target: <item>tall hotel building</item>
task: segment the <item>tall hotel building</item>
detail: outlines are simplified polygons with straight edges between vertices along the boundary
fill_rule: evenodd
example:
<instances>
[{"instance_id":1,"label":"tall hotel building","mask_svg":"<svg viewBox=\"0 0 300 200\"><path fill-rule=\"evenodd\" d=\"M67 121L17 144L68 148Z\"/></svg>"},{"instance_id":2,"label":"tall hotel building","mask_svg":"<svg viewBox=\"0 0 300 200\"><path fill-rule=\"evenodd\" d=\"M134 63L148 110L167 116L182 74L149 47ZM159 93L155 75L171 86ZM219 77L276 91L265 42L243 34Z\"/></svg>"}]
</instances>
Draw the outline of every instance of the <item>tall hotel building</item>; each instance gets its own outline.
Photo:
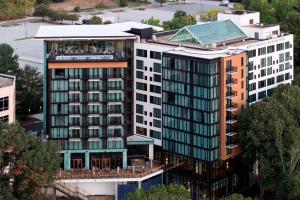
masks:
<instances>
[{"instance_id":1,"label":"tall hotel building","mask_svg":"<svg viewBox=\"0 0 300 200\"><path fill-rule=\"evenodd\" d=\"M218 15L219 21L188 26L178 30L153 34L150 26L137 23L126 23L96 26L54 26L41 28L35 38L45 39L45 78L44 104L45 128L51 140L56 142L62 146L63 166L65 170L81 168L92 169L93 167L114 169L120 166L125 169L130 165L128 156L142 154L150 160L159 161L165 168L164 183L174 182L189 185L192 199L200 199L204 197L217 198L237 191L248 184L248 170L240 163L238 158L241 152L240 137L237 117L244 108L270 94L272 89L281 83L290 84L293 78L293 35L281 33L279 26L265 26L259 23L259 13L234 11Z\"/></svg>"}]
</instances>

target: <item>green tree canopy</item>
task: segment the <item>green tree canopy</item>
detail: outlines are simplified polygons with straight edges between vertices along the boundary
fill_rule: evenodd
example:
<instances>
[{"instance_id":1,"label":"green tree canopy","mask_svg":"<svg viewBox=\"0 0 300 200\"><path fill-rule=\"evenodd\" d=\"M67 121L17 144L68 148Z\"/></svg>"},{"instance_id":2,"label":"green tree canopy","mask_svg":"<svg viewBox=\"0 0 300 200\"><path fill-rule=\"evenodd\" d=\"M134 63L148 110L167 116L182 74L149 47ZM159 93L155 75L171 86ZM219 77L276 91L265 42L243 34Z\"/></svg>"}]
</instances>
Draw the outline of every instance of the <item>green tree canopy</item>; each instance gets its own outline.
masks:
<instances>
[{"instance_id":1,"label":"green tree canopy","mask_svg":"<svg viewBox=\"0 0 300 200\"><path fill-rule=\"evenodd\" d=\"M254 104L247 108L241 115L239 119L241 137L241 141L245 149L244 155L250 164L258 162L259 182L262 197L264 189L267 186L273 186L277 187L276 194L279 200L280 199L291 192L286 186L293 183L292 178L299 175L300 149L300 128L299 123L300 99L300 88L297 86L280 86L274 90L272 96L264 99L260 102Z\"/></svg>"},{"instance_id":2,"label":"green tree canopy","mask_svg":"<svg viewBox=\"0 0 300 200\"><path fill-rule=\"evenodd\" d=\"M163 185L155 186L148 190L141 189L137 189L135 192L127 194L127 200L148 200L167 199L186 200L190 199L188 190L184 187L185 186L180 185L171 184L167 186Z\"/></svg>"},{"instance_id":3,"label":"green tree canopy","mask_svg":"<svg viewBox=\"0 0 300 200\"><path fill-rule=\"evenodd\" d=\"M50 11L51 12L48 5L44 4L40 4L36 6L33 14L35 16L39 16L43 18L43 22L44 21L46 16L49 16Z\"/></svg>"},{"instance_id":4,"label":"green tree canopy","mask_svg":"<svg viewBox=\"0 0 300 200\"><path fill-rule=\"evenodd\" d=\"M14 54L14 51L12 47L11 47L7 44L0 44L0 73L12 75L17 75L18 73L19 66L18 63L18 56Z\"/></svg>"},{"instance_id":5,"label":"green tree canopy","mask_svg":"<svg viewBox=\"0 0 300 200\"><path fill-rule=\"evenodd\" d=\"M156 18L152 17L147 20L143 20L141 21L142 23L151 25L156 26L160 26L160 20L158 19L154 19Z\"/></svg>"},{"instance_id":6,"label":"green tree canopy","mask_svg":"<svg viewBox=\"0 0 300 200\"><path fill-rule=\"evenodd\" d=\"M196 20L194 16L190 15L182 14L183 13L179 14L178 15L177 11L174 15L173 19L171 21L167 21L163 23L163 28L166 30L173 30L183 28L185 26L192 25L196 24Z\"/></svg>"},{"instance_id":7,"label":"green tree canopy","mask_svg":"<svg viewBox=\"0 0 300 200\"><path fill-rule=\"evenodd\" d=\"M41 187L51 184L53 181L53 177L57 172L60 163L60 159L57 146L51 143L42 142L41 140L29 133L24 131L18 124L9 124L11 125L6 124L0 124L0 199L11 200L36 200L43 199L43 195L41 193Z\"/></svg>"},{"instance_id":8,"label":"green tree canopy","mask_svg":"<svg viewBox=\"0 0 300 200\"><path fill-rule=\"evenodd\" d=\"M252 200L252 198L250 197L245 197L241 194L233 194L229 196L224 199L225 200Z\"/></svg>"},{"instance_id":9,"label":"green tree canopy","mask_svg":"<svg viewBox=\"0 0 300 200\"><path fill-rule=\"evenodd\" d=\"M26 115L39 112L40 111L40 107L42 104L42 76L38 69L32 66L28 65L27 64L24 68L20 68L19 77L18 75L17 82L17 112L20 114ZM30 112L29 114L29 110L30 108Z\"/></svg>"},{"instance_id":10,"label":"green tree canopy","mask_svg":"<svg viewBox=\"0 0 300 200\"><path fill-rule=\"evenodd\" d=\"M89 20L88 24L102 24L102 19L100 17L94 16Z\"/></svg>"}]
</instances>

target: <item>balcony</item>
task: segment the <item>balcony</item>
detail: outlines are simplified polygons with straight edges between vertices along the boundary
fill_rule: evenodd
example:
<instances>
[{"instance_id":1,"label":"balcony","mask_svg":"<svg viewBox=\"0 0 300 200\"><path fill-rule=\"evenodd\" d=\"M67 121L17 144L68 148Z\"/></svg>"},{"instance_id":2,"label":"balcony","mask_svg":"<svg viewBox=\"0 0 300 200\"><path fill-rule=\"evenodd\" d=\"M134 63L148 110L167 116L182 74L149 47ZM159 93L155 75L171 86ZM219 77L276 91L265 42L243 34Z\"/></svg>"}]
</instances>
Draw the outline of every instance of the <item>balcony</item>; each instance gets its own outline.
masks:
<instances>
[{"instance_id":1,"label":"balcony","mask_svg":"<svg viewBox=\"0 0 300 200\"><path fill-rule=\"evenodd\" d=\"M236 144L228 144L227 143L226 148L231 149L233 149L239 146Z\"/></svg>"},{"instance_id":2,"label":"balcony","mask_svg":"<svg viewBox=\"0 0 300 200\"><path fill-rule=\"evenodd\" d=\"M234 119L226 119L226 123L229 124L234 124L238 122L238 120L233 118Z\"/></svg>"},{"instance_id":3,"label":"balcony","mask_svg":"<svg viewBox=\"0 0 300 200\"><path fill-rule=\"evenodd\" d=\"M111 126L121 126L122 125L122 121L120 120L109 120L108 125Z\"/></svg>"},{"instance_id":4,"label":"balcony","mask_svg":"<svg viewBox=\"0 0 300 200\"><path fill-rule=\"evenodd\" d=\"M226 136L232 137L238 134L237 132L226 132Z\"/></svg>"},{"instance_id":5,"label":"balcony","mask_svg":"<svg viewBox=\"0 0 300 200\"><path fill-rule=\"evenodd\" d=\"M233 91L229 92L226 92L226 98L228 99L232 99L237 97L237 92Z\"/></svg>"},{"instance_id":6,"label":"balcony","mask_svg":"<svg viewBox=\"0 0 300 200\"><path fill-rule=\"evenodd\" d=\"M69 102L72 103L80 102L80 98L79 97L77 98L69 98Z\"/></svg>"},{"instance_id":7,"label":"balcony","mask_svg":"<svg viewBox=\"0 0 300 200\"><path fill-rule=\"evenodd\" d=\"M237 85L237 80L235 79L230 79L232 80L227 80L226 82L226 86L229 87L233 87Z\"/></svg>"},{"instance_id":8,"label":"balcony","mask_svg":"<svg viewBox=\"0 0 300 200\"><path fill-rule=\"evenodd\" d=\"M69 90L72 91L80 91L81 90L80 87L69 87Z\"/></svg>"},{"instance_id":9,"label":"balcony","mask_svg":"<svg viewBox=\"0 0 300 200\"><path fill-rule=\"evenodd\" d=\"M232 112L238 110L238 105L234 103L234 104L227 105L226 107L226 111Z\"/></svg>"},{"instance_id":10,"label":"balcony","mask_svg":"<svg viewBox=\"0 0 300 200\"><path fill-rule=\"evenodd\" d=\"M107 73L107 78L110 79L114 80L115 79L119 79L123 78L122 74L120 73L109 73L108 75Z\"/></svg>"},{"instance_id":11,"label":"balcony","mask_svg":"<svg viewBox=\"0 0 300 200\"><path fill-rule=\"evenodd\" d=\"M231 75L237 73L237 67L232 67L234 66L226 68L226 74L227 74Z\"/></svg>"}]
</instances>

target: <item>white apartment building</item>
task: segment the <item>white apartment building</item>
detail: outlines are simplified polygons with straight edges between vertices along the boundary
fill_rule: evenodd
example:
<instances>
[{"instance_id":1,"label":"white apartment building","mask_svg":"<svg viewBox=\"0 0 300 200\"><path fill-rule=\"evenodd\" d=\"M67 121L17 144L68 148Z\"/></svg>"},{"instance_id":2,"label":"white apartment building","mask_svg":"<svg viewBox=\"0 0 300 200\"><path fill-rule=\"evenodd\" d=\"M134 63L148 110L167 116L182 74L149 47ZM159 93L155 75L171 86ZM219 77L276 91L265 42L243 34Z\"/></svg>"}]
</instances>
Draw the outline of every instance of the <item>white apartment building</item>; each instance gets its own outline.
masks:
<instances>
[{"instance_id":1,"label":"white apartment building","mask_svg":"<svg viewBox=\"0 0 300 200\"><path fill-rule=\"evenodd\" d=\"M16 77L3 74L0 74L0 122L4 122L13 123L15 122L15 78Z\"/></svg>"},{"instance_id":2,"label":"white apartment building","mask_svg":"<svg viewBox=\"0 0 300 200\"><path fill-rule=\"evenodd\" d=\"M247 50L248 64L248 101L250 104L259 100L260 100L270 94L272 88L276 87L280 84L291 84L293 77L293 35L289 34L281 33L279 25L265 25L260 23L260 12L236 11L226 11L228 12L218 14L218 21L230 19L251 39L243 42L232 44L232 47L239 48Z\"/></svg>"},{"instance_id":3,"label":"white apartment building","mask_svg":"<svg viewBox=\"0 0 300 200\"><path fill-rule=\"evenodd\" d=\"M170 47L154 43L152 44L147 43L144 39L137 39L134 45L134 104L134 133L151 137L154 141L154 147L162 145L161 139L162 114L161 100L162 94L162 65L161 67L162 59L162 53L171 49ZM153 152L152 146L149 146L149 153Z\"/></svg>"}]
</instances>

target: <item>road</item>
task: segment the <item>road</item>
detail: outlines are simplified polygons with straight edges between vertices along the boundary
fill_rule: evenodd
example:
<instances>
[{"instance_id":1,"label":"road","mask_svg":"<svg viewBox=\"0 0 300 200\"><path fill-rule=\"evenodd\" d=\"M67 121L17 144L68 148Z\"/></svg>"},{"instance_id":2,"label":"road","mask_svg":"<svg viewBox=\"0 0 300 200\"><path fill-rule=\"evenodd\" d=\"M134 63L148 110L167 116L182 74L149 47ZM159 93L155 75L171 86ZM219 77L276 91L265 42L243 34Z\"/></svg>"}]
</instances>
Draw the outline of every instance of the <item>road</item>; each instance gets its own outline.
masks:
<instances>
[{"instance_id":1,"label":"road","mask_svg":"<svg viewBox=\"0 0 300 200\"><path fill-rule=\"evenodd\" d=\"M23 19L19 22L14 22L7 26L6 23L0 22L0 43L7 43L15 49L15 53L21 57L19 61L20 65L30 64L39 68L42 73L43 53L43 42L40 40L35 40L31 38L35 35L38 29L42 25L50 25L50 24L41 22L35 18L31 18L25 23ZM196 0L192 1L190 0L185 4L180 4L168 3L167 5L161 6L155 3L143 10L127 9L126 11L117 13L116 12L106 11L104 12L103 17L108 18L114 18L114 22L133 21L139 22L143 19L148 19L153 16L155 18L160 19L160 21L164 21L172 19L174 13L178 10L182 10L194 15L202 12L206 12L211 9L225 9L219 6L218 7L219 1L200 0ZM29 39L23 39L26 37L26 33ZM83 15L88 16L84 12Z\"/></svg>"}]
</instances>

